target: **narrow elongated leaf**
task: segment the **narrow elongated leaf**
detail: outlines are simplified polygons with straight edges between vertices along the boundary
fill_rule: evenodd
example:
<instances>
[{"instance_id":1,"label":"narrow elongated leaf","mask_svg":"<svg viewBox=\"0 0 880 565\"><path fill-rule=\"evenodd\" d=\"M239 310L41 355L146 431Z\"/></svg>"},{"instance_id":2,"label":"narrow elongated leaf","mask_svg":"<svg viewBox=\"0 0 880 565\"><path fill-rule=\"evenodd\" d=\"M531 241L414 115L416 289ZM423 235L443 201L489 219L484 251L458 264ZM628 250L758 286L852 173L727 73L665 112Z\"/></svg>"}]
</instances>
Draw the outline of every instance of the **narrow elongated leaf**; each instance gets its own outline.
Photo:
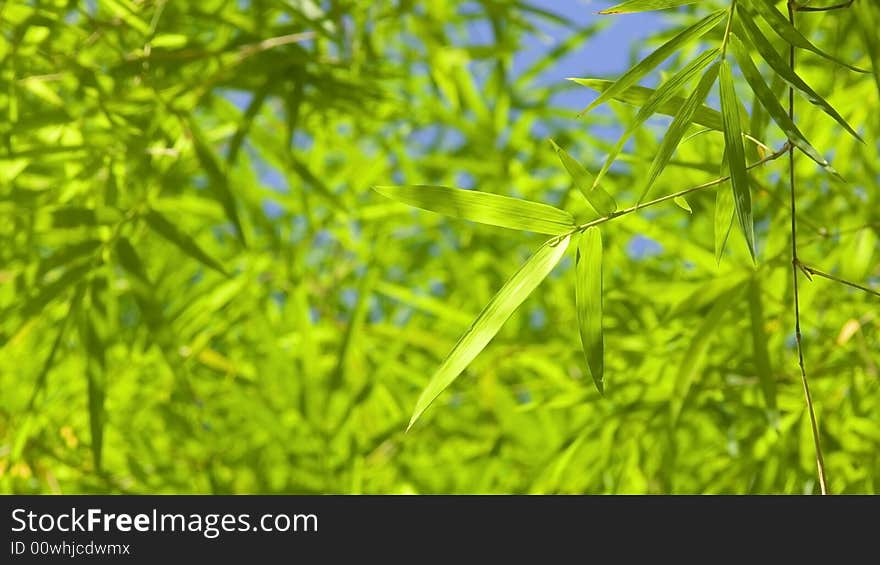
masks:
<instances>
[{"instance_id":1,"label":"narrow elongated leaf","mask_svg":"<svg viewBox=\"0 0 880 565\"><path fill-rule=\"evenodd\" d=\"M86 369L89 422L93 460L96 469L100 469L102 464L102 453L105 419L106 377L104 369L105 361L105 348L102 340L95 327L88 310L82 310L80 314L80 324L79 335L87 355L88 362Z\"/></svg>"},{"instance_id":2,"label":"narrow elongated leaf","mask_svg":"<svg viewBox=\"0 0 880 565\"><path fill-rule=\"evenodd\" d=\"M674 203L681 208L690 214L694 213L689 203L684 196L678 196L673 199Z\"/></svg>"},{"instance_id":3,"label":"narrow elongated leaf","mask_svg":"<svg viewBox=\"0 0 880 565\"><path fill-rule=\"evenodd\" d=\"M615 100L638 107L644 106L655 94L654 89L636 85L630 87L614 96ZM693 118L694 123L719 131L723 130L722 118L720 112L706 105L702 105L695 112ZM668 100L657 107L655 112L666 116L675 116L687 100L681 96L671 96ZM588 78L569 78L568 80L600 92L608 90L615 82L612 81Z\"/></svg>"},{"instance_id":4,"label":"narrow elongated leaf","mask_svg":"<svg viewBox=\"0 0 880 565\"><path fill-rule=\"evenodd\" d=\"M648 181L639 198L639 204L646 197L656 180L665 168L691 123L696 109L703 104L718 75L719 65L718 62L707 69L697 86L676 115L663 140L650 168Z\"/></svg>"},{"instance_id":5,"label":"narrow elongated leaf","mask_svg":"<svg viewBox=\"0 0 880 565\"><path fill-rule=\"evenodd\" d=\"M551 139L550 142L564 167L572 178L576 186L586 198L591 206L599 215L604 216L614 213L617 209L617 204L613 197L598 185L598 178L594 181L592 175L577 161Z\"/></svg>"},{"instance_id":6,"label":"narrow elongated leaf","mask_svg":"<svg viewBox=\"0 0 880 565\"><path fill-rule=\"evenodd\" d=\"M603 294L602 271L602 260L603 250L601 233L598 227L590 227L580 237L576 265L576 301L580 336L588 370L600 394L604 394L604 336L602 324L603 311L602 302Z\"/></svg>"},{"instance_id":7,"label":"narrow elongated leaf","mask_svg":"<svg viewBox=\"0 0 880 565\"><path fill-rule=\"evenodd\" d=\"M774 95L770 88L764 81L760 73L754 64L745 47L736 37L731 37L731 44L735 56L744 77L751 87L757 99L766 110L775 123L780 127L790 141L805 154L832 174L840 178L838 173L829 163L807 140Z\"/></svg>"},{"instance_id":8,"label":"narrow elongated leaf","mask_svg":"<svg viewBox=\"0 0 880 565\"><path fill-rule=\"evenodd\" d=\"M641 108L632 124L630 124L609 154L603 166L595 178L594 187L602 179L613 163L634 131L658 111L661 106L668 103L675 94L715 59L721 50L717 48L705 52L692 61L668 80L654 92Z\"/></svg>"},{"instance_id":9,"label":"narrow elongated leaf","mask_svg":"<svg viewBox=\"0 0 880 565\"><path fill-rule=\"evenodd\" d=\"M568 246L570 237L566 236L557 241L553 240L546 243L511 277L483 309L471 326L459 340L432 378L418 400L407 429L411 427L442 391L446 389L485 347L519 306L537 287L552 270L562 257Z\"/></svg>"},{"instance_id":10,"label":"narrow elongated leaf","mask_svg":"<svg viewBox=\"0 0 880 565\"><path fill-rule=\"evenodd\" d=\"M227 218L233 225L237 235L242 244L246 244L243 228L241 222L237 204L229 184L226 173L222 168L216 157L206 143L194 123L190 123L190 128L192 135L193 146L197 157L209 179L209 187L224 210Z\"/></svg>"},{"instance_id":11,"label":"narrow elongated leaf","mask_svg":"<svg viewBox=\"0 0 880 565\"><path fill-rule=\"evenodd\" d=\"M839 59L821 50L812 43L770 2L766 0L747 0L749 7L760 14L774 32L790 44L798 48L810 51L817 55L857 72L864 73L869 72Z\"/></svg>"},{"instance_id":12,"label":"narrow elongated leaf","mask_svg":"<svg viewBox=\"0 0 880 565\"><path fill-rule=\"evenodd\" d=\"M615 6L601 11L598 13L605 15L630 13L659 10L667 9L696 3L701 0L629 0Z\"/></svg>"},{"instance_id":13,"label":"narrow elongated leaf","mask_svg":"<svg viewBox=\"0 0 880 565\"><path fill-rule=\"evenodd\" d=\"M768 338L764 326L764 313L760 282L757 278L752 280L749 290L749 300L753 349L755 364L767 408L772 410L776 410L776 383L773 375L768 348Z\"/></svg>"},{"instance_id":14,"label":"narrow elongated leaf","mask_svg":"<svg viewBox=\"0 0 880 565\"><path fill-rule=\"evenodd\" d=\"M199 246L193 238L183 232L175 225L158 212L154 210L150 210L143 216L150 228L158 234L176 246L182 251L207 266L225 275L229 275L222 265Z\"/></svg>"},{"instance_id":15,"label":"narrow elongated leaf","mask_svg":"<svg viewBox=\"0 0 880 565\"><path fill-rule=\"evenodd\" d=\"M773 70L787 83L803 95L808 101L817 106L834 119L852 135L859 140L863 141L859 135L847 122L825 99L820 96L795 73L764 36L753 21L754 15L740 3L737 7L741 17L736 20L738 28L744 29L746 34L762 57Z\"/></svg>"},{"instance_id":16,"label":"narrow elongated leaf","mask_svg":"<svg viewBox=\"0 0 880 565\"><path fill-rule=\"evenodd\" d=\"M682 359L676 376L675 387L675 395L670 405L672 420L677 421L687 400L694 381L701 372L708 354L711 341L719 329L721 321L731 304L735 303L734 298L740 291L740 287L736 287L718 297L695 332L692 339Z\"/></svg>"},{"instance_id":17,"label":"narrow elongated leaf","mask_svg":"<svg viewBox=\"0 0 880 565\"><path fill-rule=\"evenodd\" d=\"M732 74L729 62L725 59L721 62L720 75L720 89L722 112L724 123L725 152L730 173L735 205L735 209L739 224L746 239L752 259L755 260L754 223L752 214L751 199L740 120L739 107L739 102L736 95Z\"/></svg>"},{"instance_id":18,"label":"narrow elongated leaf","mask_svg":"<svg viewBox=\"0 0 880 565\"><path fill-rule=\"evenodd\" d=\"M377 192L391 199L416 207L445 215L491 225L553 235L559 235L569 232L574 225L574 219L569 213L548 205L489 193L438 186L409 185L411 186L379 186L373 187Z\"/></svg>"},{"instance_id":19,"label":"narrow elongated leaf","mask_svg":"<svg viewBox=\"0 0 880 565\"><path fill-rule=\"evenodd\" d=\"M714 213L714 242L716 265L719 265L728 239L730 230L732 226L735 213L733 192L729 180L716 187L716 199ZM729 168L727 165L727 157L726 151L722 157L722 177L729 176Z\"/></svg>"},{"instance_id":20,"label":"narrow elongated leaf","mask_svg":"<svg viewBox=\"0 0 880 565\"><path fill-rule=\"evenodd\" d=\"M599 105L613 98L630 87L637 84L639 80L678 50L686 45L702 36L720 23L727 13L727 8L715 12L686 29L661 46L625 73L610 87L599 95L582 113L588 112Z\"/></svg>"}]
</instances>

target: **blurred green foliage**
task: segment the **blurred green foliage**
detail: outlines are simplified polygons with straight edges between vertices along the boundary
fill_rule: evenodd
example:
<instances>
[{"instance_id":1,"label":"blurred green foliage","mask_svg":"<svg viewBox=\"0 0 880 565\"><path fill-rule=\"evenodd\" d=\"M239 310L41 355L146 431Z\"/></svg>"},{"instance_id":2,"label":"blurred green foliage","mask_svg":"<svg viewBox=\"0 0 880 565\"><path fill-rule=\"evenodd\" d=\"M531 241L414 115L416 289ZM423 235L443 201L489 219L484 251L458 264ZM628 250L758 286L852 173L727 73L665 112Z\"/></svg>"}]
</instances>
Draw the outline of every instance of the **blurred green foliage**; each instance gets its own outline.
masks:
<instances>
[{"instance_id":1,"label":"blurred green foliage","mask_svg":"<svg viewBox=\"0 0 880 565\"><path fill-rule=\"evenodd\" d=\"M719 267L714 254L714 189L687 196L692 215L669 202L603 225L605 398L595 389L581 350L575 301L574 246L465 372L407 433L403 433L421 391L476 314L547 237L443 217L395 203L370 190L374 184L457 185L558 206L582 222L596 217L545 139L550 137L593 172L615 145L601 130L632 123L637 109L617 102L581 118L554 102L561 91L590 92L575 83L540 79L567 52L588 47L602 20L586 9L578 22L558 17L533 2L210 0L188 2L157 0L0 2L0 492L269 493L800 493L817 491L813 445L803 400L794 341L785 159L750 172L758 261L754 266L742 236L733 232ZM797 125L848 182L837 181L804 156L797 159L801 259L812 266L878 288L880 81L804 52L797 72L856 128L867 143L855 141L816 107L799 102ZM832 492L874 493L880 474L880 338L877 297L819 278L800 286L805 351ZM870 69L880 60L880 6L857 0L851 9L798 16L802 32L842 61ZM653 118L640 127L601 183L621 206L633 205L641 194L669 119ZM651 191L656 197L719 177L724 137L714 131L685 137ZM700 2L669 14L671 25L632 49L642 56L726 2ZM537 22L557 30L560 46L523 72L512 72L512 59L540 34ZM786 138L746 96L747 130L774 149ZM721 27L684 46L658 74L664 78L722 38ZM782 99L785 83L762 66L772 91ZM491 29L491 41L474 41L473 26Z\"/></svg>"}]
</instances>

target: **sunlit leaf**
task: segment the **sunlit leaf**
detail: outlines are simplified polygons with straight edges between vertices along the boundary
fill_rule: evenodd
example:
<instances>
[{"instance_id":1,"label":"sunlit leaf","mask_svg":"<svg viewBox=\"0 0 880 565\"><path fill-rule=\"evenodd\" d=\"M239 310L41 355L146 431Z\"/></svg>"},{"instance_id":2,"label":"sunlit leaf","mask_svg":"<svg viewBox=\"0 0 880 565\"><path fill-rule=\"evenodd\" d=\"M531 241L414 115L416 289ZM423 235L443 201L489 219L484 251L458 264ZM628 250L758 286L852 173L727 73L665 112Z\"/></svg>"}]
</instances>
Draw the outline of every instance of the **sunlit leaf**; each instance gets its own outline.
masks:
<instances>
[{"instance_id":1,"label":"sunlit leaf","mask_svg":"<svg viewBox=\"0 0 880 565\"><path fill-rule=\"evenodd\" d=\"M731 43L736 59L745 78L751 87L757 99L791 142L813 160L832 174L839 177L839 175L828 162L806 139L764 81L745 48L737 38L733 36Z\"/></svg>"},{"instance_id":2,"label":"sunlit leaf","mask_svg":"<svg viewBox=\"0 0 880 565\"><path fill-rule=\"evenodd\" d=\"M416 207L445 215L491 225L513 229L555 235L568 233L574 225L574 220L570 214L552 206L489 193L438 186L418 186L375 186L374 190L386 197Z\"/></svg>"},{"instance_id":3,"label":"sunlit leaf","mask_svg":"<svg viewBox=\"0 0 880 565\"><path fill-rule=\"evenodd\" d=\"M601 14L618 14L640 12L665 9L678 7L699 2L701 0L629 0L611 8L606 9L599 12Z\"/></svg>"},{"instance_id":4,"label":"sunlit leaf","mask_svg":"<svg viewBox=\"0 0 880 565\"><path fill-rule=\"evenodd\" d=\"M606 192L602 187L598 185L598 180L594 181L592 175L577 161L551 139L551 144L564 167L572 178L575 185L585 197L596 212L603 216L613 214L617 209L617 204L613 197Z\"/></svg>"},{"instance_id":5,"label":"sunlit leaf","mask_svg":"<svg viewBox=\"0 0 880 565\"><path fill-rule=\"evenodd\" d=\"M722 113L724 120L725 153L730 174L730 179L734 197L735 209L739 224L748 245L751 256L755 260L754 220L752 214L752 208L748 174L746 167L745 155L739 111L739 103L735 90L730 65L726 59L721 63L720 76L720 86Z\"/></svg>"},{"instance_id":6,"label":"sunlit leaf","mask_svg":"<svg viewBox=\"0 0 880 565\"><path fill-rule=\"evenodd\" d=\"M659 176L668 164L685 133L692 122L694 113L703 104L718 75L719 62L709 67L703 75L695 89L687 99L675 117L666 133L650 168L647 181L638 202L643 201Z\"/></svg>"},{"instance_id":7,"label":"sunlit leaf","mask_svg":"<svg viewBox=\"0 0 880 565\"><path fill-rule=\"evenodd\" d=\"M801 78L791 68L764 36L753 21L754 15L740 3L737 7L740 17L736 20L748 37L749 43L754 46L770 67L787 83L803 95L808 101L817 106L834 119L852 135L857 139L862 140L859 135L848 123L825 99L820 96Z\"/></svg>"},{"instance_id":8,"label":"sunlit leaf","mask_svg":"<svg viewBox=\"0 0 880 565\"><path fill-rule=\"evenodd\" d=\"M577 255L577 265L576 300L578 316L579 331L588 370L599 392L604 395L604 345L603 318L603 287L602 274L603 248L601 232L598 227L590 227L580 237Z\"/></svg>"},{"instance_id":9,"label":"sunlit leaf","mask_svg":"<svg viewBox=\"0 0 880 565\"><path fill-rule=\"evenodd\" d=\"M561 259L569 243L569 236L545 243L504 285L483 309L470 328L459 340L430 380L417 402L408 426L408 430L430 405L461 373L486 346L518 307L538 286Z\"/></svg>"},{"instance_id":10,"label":"sunlit leaf","mask_svg":"<svg viewBox=\"0 0 880 565\"><path fill-rule=\"evenodd\" d=\"M704 35L720 23L727 13L727 9L716 11L680 33L664 44L621 76L614 84L604 91L582 113L588 112L599 105L617 96L622 92L637 84L639 80L680 49Z\"/></svg>"}]
</instances>

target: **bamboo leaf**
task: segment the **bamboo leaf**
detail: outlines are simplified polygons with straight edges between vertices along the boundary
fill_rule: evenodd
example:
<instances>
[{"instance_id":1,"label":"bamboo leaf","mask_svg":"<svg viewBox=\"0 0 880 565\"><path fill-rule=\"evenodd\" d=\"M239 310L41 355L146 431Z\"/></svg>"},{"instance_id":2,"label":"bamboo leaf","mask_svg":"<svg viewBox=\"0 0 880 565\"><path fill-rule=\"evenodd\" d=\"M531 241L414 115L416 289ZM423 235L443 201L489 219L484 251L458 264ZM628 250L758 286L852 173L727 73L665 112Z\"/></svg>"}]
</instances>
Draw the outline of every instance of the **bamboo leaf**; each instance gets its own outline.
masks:
<instances>
[{"instance_id":1,"label":"bamboo leaf","mask_svg":"<svg viewBox=\"0 0 880 565\"><path fill-rule=\"evenodd\" d=\"M574 226L574 219L569 213L548 205L489 193L438 186L408 185L410 186L374 186L374 190L386 197L415 207L449 216L506 228L555 235L559 235L569 232Z\"/></svg>"},{"instance_id":2,"label":"bamboo leaf","mask_svg":"<svg viewBox=\"0 0 880 565\"><path fill-rule=\"evenodd\" d=\"M471 326L459 340L431 379L419 398L407 429L411 427L436 398L447 388L486 346L518 307L546 277L563 256L571 238L567 236L557 240L551 240L546 243L511 277L483 309Z\"/></svg>"},{"instance_id":3,"label":"bamboo leaf","mask_svg":"<svg viewBox=\"0 0 880 565\"><path fill-rule=\"evenodd\" d=\"M675 387L675 396L670 405L673 422L677 422L690 393L693 383L701 372L708 354L711 341L720 327L722 318L733 302L735 295L739 293L741 287L734 288L720 296L714 303L695 332L691 341L683 357L676 376Z\"/></svg>"},{"instance_id":4,"label":"bamboo leaf","mask_svg":"<svg viewBox=\"0 0 880 565\"><path fill-rule=\"evenodd\" d=\"M735 214L733 192L729 180L719 185L716 189L716 199L714 213L714 244L716 265L719 265L729 236ZM729 168L727 165L727 157L726 151L722 157L722 177L729 176Z\"/></svg>"},{"instance_id":5,"label":"bamboo leaf","mask_svg":"<svg viewBox=\"0 0 880 565\"><path fill-rule=\"evenodd\" d=\"M89 422L93 460L95 468L100 470L102 465L102 454L105 419L106 378L104 369L105 361L105 349L104 344L96 329L89 310L83 309L80 313L80 324L79 333L83 347L87 354L88 363L86 369Z\"/></svg>"},{"instance_id":6,"label":"bamboo leaf","mask_svg":"<svg viewBox=\"0 0 880 565\"><path fill-rule=\"evenodd\" d=\"M603 250L601 233L598 227L590 227L580 236L576 264L576 301L580 336L588 370L599 392L604 395L604 337L602 324L603 312L603 303L602 260Z\"/></svg>"},{"instance_id":7,"label":"bamboo leaf","mask_svg":"<svg viewBox=\"0 0 880 565\"><path fill-rule=\"evenodd\" d=\"M715 63L705 72L697 86L676 115L666 134L652 163L647 182L639 199L639 203L646 197L656 180L665 168L679 144L687 129L692 122L693 114L706 98L718 75L719 64Z\"/></svg>"},{"instance_id":8,"label":"bamboo leaf","mask_svg":"<svg viewBox=\"0 0 880 565\"><path fill-rule=\"evenodd\" d=\"M695 59L674 75L652 94L639 111L633 123L629 125L615 146L609 154L603 166L595 178L594 187L602 179L613 163L634 131L658 111L661 106L669 103L673 96L716 58L721 50L716 48L705 52Z\"/></svg>"},{"instance_id":9,"label":"bamboo leaf","mask_svg":"<svg viewBox=\"0 0 880 565\"><path fill-rule=\"evenodd\" d=\"M753 20L755 16L743 5L739 3L737 7L741 17L737 19L739 27L743 29L751 42L765 61L784 81L802 94L808 101L817 106L834 119L852 135L857 139L863 141L861 137L847 122L825 99L820 96L795 73L770 43L762 34Z\"/></svg>"},{"instance_id":10,"label":"bamboo leaf","mask_svg":"<svg viewBox=\"0 0 880 565\"><path fill-rule=\"evenodd\" d=\"M735 37L731 37L731 44L735 56L744 77L749 84L758 100L773 120L782 130L790 141L805 154L836 177L841 177L829 163L810 143L804 136L774 95L770 88L764 81L759 71L755 66L744 45Z\"/></svg>"},{"instance_id":11,"label":"bamboo leaf","mask_svg":"<svg viewBox=\"0 0 880 565\"><path fill-rule=\"evenodd\" d=\"M620 93L637 84L639 80L681 48L704 35L720 23L727 13L727 8L715 12L686 29L671 39L625 73L611 86L597 97L582 113L586 113L606 101L614 98Z\"/></svg>"},{"instance_id":12,"label":"bamboo leaf","mask_svg":"<svg viewBox=\"0 0 880 565\"><path fill-rule=\"evenodd\" d=\"M599 14L605 15L630 13L659 10L673 8L696 3L701 0L629 0L610 8L600 11Z\"/></svg>"},{"instance_id":13,"label":"bamboo leaf","mask_svg":"<svg viewBox=\"0 0 880 565\"><path fill-rule=\"evenodd\" d=\"M808 40L772 3L765 0L747 0L749 6L760 14L774 32L787 42L795 47L813 52L813 53L856 72L865 73L869 72L839 59L821 50Z\"/></svg>"},{"instance_id":14,"label":"bamboo leaf","mask_svg":"<svg viewBox=\"0 0 880 565\"><path fill-rule=\"evenodd\" d=\"M721 62L720 77L720 88L722 115L724 122L725 151L730 174L734 198L736 215L750 251L753 261L755 260L754 222L752 214L751 199L740 120L739 105L734 86L730 63L726 59Z\"/></svg>"},{"instance_id":15,"label":"bamboo leaf","mask_svg":"<svg viewBox=\"0 0 880 565\"><path fill-rule=\"evenodd\" d=\"M231 222L242 245L246 245L245 237L238 210L238 206L229 184L227 176L216 157L206 143L194 123L190 123L190 128L194 150L198 159L209 179L209 186L215 197L222 207L228 220Z\"/></svg>"},{"instance_id":16,"label":"bamboo leaf","mask_svg":"<svg viewBox=\"0 0 880 565\"><path fill-rule=\"evenodd\" d=\"M694 213L692 209L686 198L682 196L678 196L673 199L674 203L681 208L690 214Z\"/></svg>"},{"instance_id":17,"label":"bamboo leaf","mask_svg":"<svg viewBox=\"0 0 880 565\"><path fill-rule=\"evenodd\" d=\"M227 276L229 275L222 264L213 258L200 247L193 238L183 232L174 224L158 212L154 210L150 210L143 217L151 229L171 243L178 247L181 251L211 268Z\"/></svg>"},{"instance_id":18,"label":"bamboo leaf","mask_svg":"<svg viewBox=\"0 0 880 565\"><path fill-rule=\"evenodd\" d=\"M760 281L756 278L751 281L749 292L749 300L753 353L758 376L767 407L771 410L775 410L777 405L776 398L776 383L773 375L768 348L768 337L764 327L765 323Z\"/></svg>"},{"instance_id":19,"label":"bamboo leaf","mask_svg":"<svg viewBox=\"0 0 880 565\"><path fill-rule=\"evenodd\" d=\"M550 139L551 144L564 167L572 178L574 183L587 200L596 213L603 217L612 214L617 210L617 204L613 197L598 185L598 179L593 180L592 176L579 162L569 155L566 151L556 144L554 140Z\"/></svg>"},{"instance_id":20,"label":"bamboo leaf","mask_svg":"<svg viewBox=\"0 0 880 565\"><path fill-rule=\"evenodd\" d=\"M656 93L654 89L636 85L630 87L614 96L614 99L627 104L640 107L644 106ZM706 105L702 105L695 112L693 118L694 123L719 131L723 130L722 118L720 112ZM687 100L681 96L671 96L668 101L661 104L656 108L655 112L666 116L675 116ZM568 80L600 92L608 90L615 82L606 80L586 78L569 78Z\"/></svg>"}]
</instances>

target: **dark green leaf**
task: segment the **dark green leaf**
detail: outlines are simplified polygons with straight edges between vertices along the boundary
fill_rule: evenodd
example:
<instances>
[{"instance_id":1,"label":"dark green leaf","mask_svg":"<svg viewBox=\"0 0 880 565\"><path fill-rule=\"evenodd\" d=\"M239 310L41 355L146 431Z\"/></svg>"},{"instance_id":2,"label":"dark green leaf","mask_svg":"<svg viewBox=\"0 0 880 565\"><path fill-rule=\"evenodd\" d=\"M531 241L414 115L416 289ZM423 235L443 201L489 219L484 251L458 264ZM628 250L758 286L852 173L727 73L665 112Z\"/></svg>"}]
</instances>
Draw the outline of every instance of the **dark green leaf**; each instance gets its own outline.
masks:
<instances>
[{"instance_id":1,"label":"dark green leaf","mask_svg":"<svg viewBox=\"0 0 880 565\"><path fill-rule=\"evenodd\" d=\"M150 228L155 232L176 246L182 251L209 267L223 274L229 276L226 270L221 264L202 249L193 238L183 232L175 225L158 212L154 210L150 210L143 216Z\"/></svg>"},{"instance_id":2,"label":"dark green leaf","mask_svg":"<svg viewBox=\"0 0 880 565\"><path fill-rule=\"evenodd\" d=\"M576 301L580 336L588 370L600 394L604 394L604 356L603 305L602 261L603 249L601 233L598 227L590 227L580 236L576 264Z\"/></svg>"}]
</instances>

